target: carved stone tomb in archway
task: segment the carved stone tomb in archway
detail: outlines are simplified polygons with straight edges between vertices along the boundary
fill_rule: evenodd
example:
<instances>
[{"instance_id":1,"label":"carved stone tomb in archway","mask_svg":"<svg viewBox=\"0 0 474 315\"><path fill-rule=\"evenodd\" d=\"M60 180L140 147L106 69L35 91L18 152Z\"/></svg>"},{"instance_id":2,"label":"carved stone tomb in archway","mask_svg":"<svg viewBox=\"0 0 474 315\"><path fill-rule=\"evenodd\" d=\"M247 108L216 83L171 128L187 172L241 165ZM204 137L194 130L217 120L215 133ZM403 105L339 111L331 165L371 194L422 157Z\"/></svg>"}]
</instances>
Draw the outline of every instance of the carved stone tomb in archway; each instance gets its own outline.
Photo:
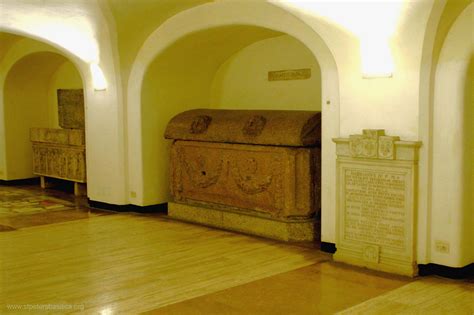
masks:
<instances>
[{"instance_id":1,"label":"carved stone tomb in archway","mask_svg":"<svg viewBox=\"0 0 474 315\"><path fill-rule=\"evenodd\" d=\"M47 177L72 181L75 185L74 189L76 195L81 195L85 193L86 173L85 140L84 128L85 124L84 113L84 98L82 89L72 89L70 90L58 90L58 110L59 124L62 129L56 128L32 128L30 131L30 137L33 147L33 172L41 177L41 185L44 189L47 185Z\"/></svg>"},{"instance_id":2,"label":"carved stone tomb in archway","mask_svg":"<svg viewBox=\"0 0 474 315\"><path fill-rule=\"evenodd\" d=\"M170 183L173 202L169 203L169 213L171 217L217 227L288 241L298 241L313 240L319 237L320 192L321 112L293 111L200 110L192 110L177 115L168 124L165 137L174 140L171 148L170 171Z\"/></svg>"}]
</instances>

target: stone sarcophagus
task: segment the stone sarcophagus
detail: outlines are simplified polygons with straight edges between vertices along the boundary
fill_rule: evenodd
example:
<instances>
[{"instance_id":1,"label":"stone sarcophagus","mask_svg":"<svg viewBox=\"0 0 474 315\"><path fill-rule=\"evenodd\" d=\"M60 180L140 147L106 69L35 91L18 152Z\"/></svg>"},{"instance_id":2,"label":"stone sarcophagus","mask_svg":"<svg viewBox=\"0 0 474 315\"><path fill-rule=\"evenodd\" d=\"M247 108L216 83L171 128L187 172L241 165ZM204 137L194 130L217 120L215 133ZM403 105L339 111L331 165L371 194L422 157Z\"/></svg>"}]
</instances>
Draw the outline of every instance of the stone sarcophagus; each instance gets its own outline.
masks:
<instances>
[{"instance_id":1,"label":"stone sarcophagus","mask_svg":"<svg viewBox=\"0 0 474 315\"><path fill-rule=\"evenodd\" d=\"M85 193L85 187L81 184L86 183L86 158L85 153L84 112L84 101L82 89L73 89L69 90L57 90L58 102L58 114L60 127L65 129L53 128L30 128L30 139L32 143L33 151L33 172L41 177L41 185L44 189L47 185L46 181L46 177L56 178L75 182L74 190L76 195L81 195Z\"/></svg>"},{"instance_id":2,"label":"stone sarcophagus","mask_svg":"<svg viewBox=\"0 0 474 315\"><path fill-rule=\"evenodd\" d=\"M33 147L33 165L34 173L38 175L74 181L75 182L86 183L85 154L85 139L83 130L63 129L33 128L29 131Z\"/></svg>"},{"instance_id":3,"label":"stone sarcophagus","mask_svg":"<svg viewBox=\"0 0 474 315\"><path fill-rule=\"evenodd\" d=\"M165 137L174 140L171 147L170 170L170 183L173 202L169 204L169 215L175 218L272 238L290 241L313 240L319 236L320 188L320 136L321 116L319 112L285 111L191 110L180 114L174 117L167 126Z\"/></svg>"}]
</instances>

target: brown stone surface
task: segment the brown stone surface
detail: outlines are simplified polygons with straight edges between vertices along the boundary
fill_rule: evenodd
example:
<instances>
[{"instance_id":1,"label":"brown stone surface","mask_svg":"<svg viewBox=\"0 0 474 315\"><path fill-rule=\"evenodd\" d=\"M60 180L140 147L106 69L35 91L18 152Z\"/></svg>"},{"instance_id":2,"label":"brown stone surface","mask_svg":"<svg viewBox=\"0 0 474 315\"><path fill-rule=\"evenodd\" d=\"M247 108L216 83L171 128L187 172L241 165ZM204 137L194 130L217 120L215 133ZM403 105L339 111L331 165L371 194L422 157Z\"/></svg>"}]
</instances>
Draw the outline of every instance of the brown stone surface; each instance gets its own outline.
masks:
<instances>
[{"instance_id":1,"label":"brown stone surface","mask_svg":"<svg viewBox=\"0 0 474 315\"><path fill-rule=\"evenodd\" d=\"M65 129L43 128L30 128L30 137L31 141L36 142L50 143L57 144L70 145L81 146L85 145L85 135L84 130L76 129Z\"/></svg>"},{"instance_id":2,"label":"brown stone surface","mask_svg":"<svg viewBox=\"0 0 474 315\"><path fill-rule=\"evenodd\" d=\"M165 137L175 140L171 146L170 173L171 194L175 203L170 203L169 215L174 218L212 226L287 241L313 241L320 237L318 221L320 206L320 133L321 117L319 112L281 111L206 110L201 109L184 112L174 117L167 126Z\"/></svg>"},{"instance_id":3,"label":"brown stone surface","mask_svg":"<svg viewBox=\"0 0 474 315\"><path fill-rule=\"evenodd\" d=\"M263 279L178 303L170 305L148 312L150 314L266 314L332 314L372 298L391 291L409 283L408 279L348 267L328 261L329 257L315 264Z\"/></svg>"},{"instance_id":4,"label":"brown stone surface","mask_svg":"<svg viewBox=\"0 0 474 315\"><path fill-rule=\"evenodd\" d=\"M70 129L84 129L85 127L84 100L83 89L58 89L57 92L58 102L59 120L59 124L61 128Z\"/></svg>"},{"instance_id":5,"label":"brown stone surface","mask_svg":"<svg viewBox=\"0 0 474 315\"><path fill-rule=\"evenodd\" d=\"M260 217L237 211L225 210L221 207L215 208L214 209L196 205L191 205L168 202L168 214L171 218L180 220L233 231L289 242L305 242L306 245L320 238L320 228L319 223L312 218L297 221L293 220L277 220Z\"/></svg>"},{"instance_id":6,"label":"brown stone surface","mask_svg":"<svg viewBox=\"0 0 474 315\"><path fill-rule=\"evenodd\" d=\"M321 145L321 113L310 111L282 111L260 110L222 110L198 109L184 112L174 117L168 125L165 134L165 138L170 139L189 140L213 142L289 146L310 146Z\"/></svg>"},{"instance_id":7,"label":"brown stone surface","mask_svg":"<svg viewBox=\"0 0 474 315\"><path fill-rule=\"evenodd\" d=\"M171 192L175 202L186 203L198 202L220 207L237 208L248 213L278 219L298 219L311 217L320 209L320 173L319 166L320 148L301 148L266 146L214 143L190 141L177 141L172 145L171 154Z\"/></svg>"}]
</instances>

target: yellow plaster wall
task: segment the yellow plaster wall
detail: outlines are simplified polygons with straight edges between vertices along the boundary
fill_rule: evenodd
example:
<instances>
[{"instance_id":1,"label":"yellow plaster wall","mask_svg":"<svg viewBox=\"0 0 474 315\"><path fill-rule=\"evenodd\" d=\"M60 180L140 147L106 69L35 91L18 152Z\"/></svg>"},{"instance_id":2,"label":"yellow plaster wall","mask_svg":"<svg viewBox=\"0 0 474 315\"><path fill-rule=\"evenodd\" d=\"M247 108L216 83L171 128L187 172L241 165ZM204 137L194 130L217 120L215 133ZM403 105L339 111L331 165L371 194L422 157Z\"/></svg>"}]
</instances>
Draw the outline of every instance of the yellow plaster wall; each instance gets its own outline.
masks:
<instances>
[{"instance_id":1,"label":"yellow plaster wall","mask_svg":"<svg viewBox=\"0 0 474 315\"><path fill-rule=\"evenodd\" d=\"M261 40L246 47L227 60L219 69L214 80L211 96L212 104L218 108L251 109L276 109L299 110L321 110L321 73L320 68L313 54L301 42L290 36L285 35L277 37ZM312 75L310 79L300 80L268 81L268 72L272 71L311 68Z\"/></svg>"},{"instance_id":2,"label":"yellow plaster wall","mask_svg":"<svg viewBox=\"0 0 474 315\"><path fill-rule=\"evenodd\" d=\"M474 247L472 243L474 239L474 100L473 96L474 86L474 53L471 57L466 77L464 89L464 120L463 124L464 128L463 141L464 139L463 147L465 148L463 156L463 192L462 207L463 211L466 215L466 219L463 223L462 231L463 230L464 247L465 245L468 250L466 256L470 257L468 261L474 262Z\"/></svg>"},{"instance_id":3,"label":"yellow plaster wall","mask_svg":"<svg viewBox=\"0 0 474 315\"><path fill-rule=\"evenodd\" d=\"M49 80L59 65L64 61L64 57L48 52L31 54L20 60L12 67L7 76L5 81L4 100L6 171L8 180L28 178L33 177L32 168L32 153L31 144L29 140L29 128L34 127L51 127L48 106L48 96Z\"/></svg>"},{"instance_id":4,"label":"yellow plaster wall","mask_svg":"<svg viewBox=\"0 0 474 315\"><path fill-rule=\"evenodd\" d=\"M49 125L59 129L58 107L57 90L60 89L82 89L83 87L82 80L79 73L73 64L69 61L65 60L57 69L50 79L48 90L48 99L49 121Z\"/></svg>"},{"instance_id":5,"label":"yellow plaster wall","mask_svg":"<svg viewBox=\"0 0 474 315\"><path fill-rule=\"evenodd\" d=\"M120 65L123 78L123 86L126 87L128 80L130 69L139 50L149 35L164 22L169 18L182 11L190 8L211 1L209 0L162 0L158 1L148 0L134 0L133 2L120 0L106 0L114 17L117 36L118 49L120 57ZM135 26L140 25L140 27Z\"/></svg>"}]
</instances>

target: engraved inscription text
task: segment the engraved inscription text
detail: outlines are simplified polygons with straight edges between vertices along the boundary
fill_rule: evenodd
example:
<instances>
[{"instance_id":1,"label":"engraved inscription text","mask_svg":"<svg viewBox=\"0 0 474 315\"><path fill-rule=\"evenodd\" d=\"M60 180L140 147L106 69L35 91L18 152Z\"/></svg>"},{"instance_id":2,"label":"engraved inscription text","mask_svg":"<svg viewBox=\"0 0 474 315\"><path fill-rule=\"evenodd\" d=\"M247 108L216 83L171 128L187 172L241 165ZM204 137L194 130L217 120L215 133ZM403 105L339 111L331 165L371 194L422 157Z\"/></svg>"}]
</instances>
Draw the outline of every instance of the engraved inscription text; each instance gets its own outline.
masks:
<instances>
[{"instance_id":1,"label":"engraved inscription text","mask_svg":"<svg viewBox=\"0 0 474 315\"><path fill-rule=\"evenodd\" d=\"M344 239L349 240L360 241L395 248L405 248L405 237L407 232L405 228L406 220L405 201L406 197L405 190L405 175L400 173L359 169L346 169L344 173L344 180L345 202Z\"/></svg>"}]
</instances>

